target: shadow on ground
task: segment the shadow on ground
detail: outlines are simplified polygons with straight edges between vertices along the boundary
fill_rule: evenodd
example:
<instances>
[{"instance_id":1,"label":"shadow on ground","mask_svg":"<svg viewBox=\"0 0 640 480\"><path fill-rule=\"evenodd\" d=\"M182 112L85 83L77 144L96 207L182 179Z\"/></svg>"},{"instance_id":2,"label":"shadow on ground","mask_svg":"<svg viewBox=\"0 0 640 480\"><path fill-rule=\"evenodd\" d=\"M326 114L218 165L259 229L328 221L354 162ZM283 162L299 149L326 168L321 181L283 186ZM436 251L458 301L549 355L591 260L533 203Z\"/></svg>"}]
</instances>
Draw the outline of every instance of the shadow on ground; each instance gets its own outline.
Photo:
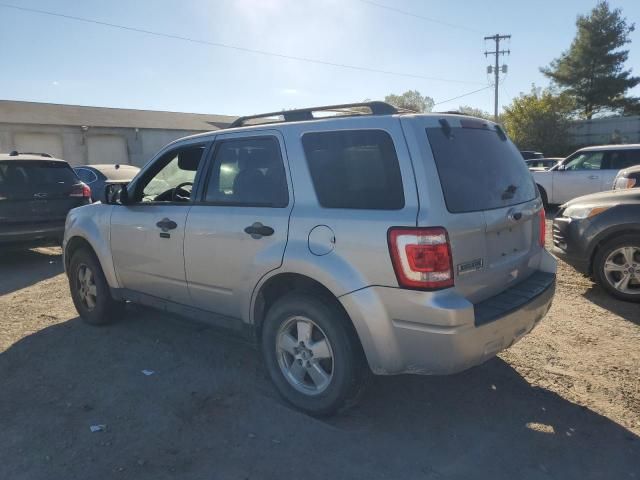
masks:
<instances>
[{"instance_id":1,"label":"shadow on ground","mask_svg":"<svg viewBox=\"0 0 640 480\"><path fill-rule=\"evenodd\" d=\"M0 478L23 479L129 478L134 479L278 479L294 476L308 480L333 478L402 479L467 479L474 478L563 479L639 478L640 439L614 422L545 390L532 387L500 358L457 376L432 378L405 376L376 379L359 406L342 416L326 420L313 419L288 408L274 392L253 348L204 326L144 310L132 309L121 322L106 328L91 327L74 318L26 337L0 355L0 452ZM90 425L106 424L106 431L90 433ZM156 372L148 377L141 373L143 368Z\"/></svg>"},{"instance_id":2,"label":"shadow on ground","mask_svg":"<svg viewBox=\"0 0 640 480\"><path fill-rule=\"evenodd\" d=\"M599 286L595 284L585 292L583 296L590 301L604 309L610 311L619 316L633 323L640 325L640 304L632 302L622 301L612 296Z\"/></svg>"},{"instance_id":3,"label":"shadow on ground","mask_svg":"<svg viewBox=\"0 0 640 480\"><path fill-rule=\"evenodd\" d=\"M0 295L4 295L20 289L25 288L38 282L55 276L63 272L61 248L44 248L43 249L23 250L3 250L0 254Z\"/></svg>"}]
</instances>

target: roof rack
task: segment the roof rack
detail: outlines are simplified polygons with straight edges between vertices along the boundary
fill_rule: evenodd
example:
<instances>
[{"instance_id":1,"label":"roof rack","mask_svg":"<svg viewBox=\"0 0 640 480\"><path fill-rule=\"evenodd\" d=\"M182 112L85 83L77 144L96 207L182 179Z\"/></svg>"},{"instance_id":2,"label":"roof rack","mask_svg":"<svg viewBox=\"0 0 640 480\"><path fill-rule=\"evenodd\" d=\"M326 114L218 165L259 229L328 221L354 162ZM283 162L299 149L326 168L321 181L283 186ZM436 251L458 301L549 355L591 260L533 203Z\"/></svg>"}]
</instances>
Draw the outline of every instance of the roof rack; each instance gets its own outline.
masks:
<instances>
[{"instance_id":1,"label":"roof rack","mask_svg":"<svg viewBox=\"0 0 640 480\"><path fill-rule=\"evenodd\" d=\"M342 113L346 116L367 115L368 113L358 110L358 108L366 107L370 109L369 115L391 115L400 113L395 107L387 103L379 101L374 101L370 102L365 102L325 106L274 112L239 117L227 128L232 128L246 126L247 121L256 119L274 117L281 117L285 120L276 120L269 122L264 122L265 124L287 122L315 120L323 117L314 117L312 113L318 111Z\"/></svg>"},{"instance_id":2,"label":"roof rack","mask_svg":"<svg viewBox=\"0 0 640 480\"><path fill-rule=\"evenodd\" d=\"M48 153L40 152L19 152L15 150L14 150L9 153L9 157L10 156L29 155L40 156L48 158L53 158L53 156Z\"/></svg>"}]
</instances>

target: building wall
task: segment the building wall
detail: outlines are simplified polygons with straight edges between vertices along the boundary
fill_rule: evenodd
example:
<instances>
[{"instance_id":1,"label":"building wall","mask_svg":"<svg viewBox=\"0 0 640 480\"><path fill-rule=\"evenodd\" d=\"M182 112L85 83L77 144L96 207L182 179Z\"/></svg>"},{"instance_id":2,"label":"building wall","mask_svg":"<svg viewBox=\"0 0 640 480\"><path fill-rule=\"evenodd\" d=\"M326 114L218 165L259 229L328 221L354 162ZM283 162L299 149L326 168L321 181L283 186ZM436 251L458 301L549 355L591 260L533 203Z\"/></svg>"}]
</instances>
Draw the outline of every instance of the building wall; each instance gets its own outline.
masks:
<instances>
[{"instance_id":1,"label":"building wall","mask_svg":"<svg viewBox=\"0 0 640 480\"><path fill-rule=\"evenodd\" d=\"M616 117L577 121L572 124L569 131L571 145L580 146L597 145L615 143L640 143L640 116L629 116L625 117Z\"/></svg>"},{"instance_id":2,"label":"building wall","mask_svg":"<svg viewBox=\"0 0 640 480\"><path fill-rule=\"evenodd\" d=\"M34 125L25 124L0 124L0 152L6 153L15 150L36 152L40 153L44 147L54 151L43 152L58 155L73 165L80 165L92 163L112 163L118 159L124 159L127 163L141 167L165 145L176 139L201 132L181 130L90 127L85 131L79 126Z\"/></svg>"}]
</instances>

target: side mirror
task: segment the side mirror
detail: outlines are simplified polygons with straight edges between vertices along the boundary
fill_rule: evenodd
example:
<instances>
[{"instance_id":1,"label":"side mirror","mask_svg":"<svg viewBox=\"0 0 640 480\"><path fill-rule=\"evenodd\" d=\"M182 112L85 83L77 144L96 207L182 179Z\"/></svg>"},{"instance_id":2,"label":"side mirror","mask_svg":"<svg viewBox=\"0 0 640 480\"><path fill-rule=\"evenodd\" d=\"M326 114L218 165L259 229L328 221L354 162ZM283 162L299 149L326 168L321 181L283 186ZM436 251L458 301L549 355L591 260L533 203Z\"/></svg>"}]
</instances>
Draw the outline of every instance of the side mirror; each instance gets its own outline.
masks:
<instances>
[{"instance_id":1,"label":"side mirror","mask_svg":"<svg viewBox=\"0 0 640 480\"><path fill-rule=\"evenodd\" d=\"M129 203L129 200L127 190L127 184L123 183L107 183L105 186L105 198L107 204L118 204L125 205Z\"/></svg>"}]
</instances>

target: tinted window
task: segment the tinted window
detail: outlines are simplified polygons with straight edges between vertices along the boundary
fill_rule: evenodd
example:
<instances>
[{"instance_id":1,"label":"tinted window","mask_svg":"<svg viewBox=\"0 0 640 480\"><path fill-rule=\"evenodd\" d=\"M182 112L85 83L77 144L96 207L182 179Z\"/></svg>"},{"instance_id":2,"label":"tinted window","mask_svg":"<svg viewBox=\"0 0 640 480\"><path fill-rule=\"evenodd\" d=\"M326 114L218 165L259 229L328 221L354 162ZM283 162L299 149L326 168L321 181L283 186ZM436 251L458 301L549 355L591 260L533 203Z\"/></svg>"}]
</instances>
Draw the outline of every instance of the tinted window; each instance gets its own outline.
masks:
<instances>
[{"instance_id":1,"label":"tinted window","mask_svg":"<svg viewBox=\"0 0 640 480\"><path fill-rule=\"evenodd\" d=\"M608 153L607 164L607 168L610 169L620 170L626 168L639 164L640 164L640 150L619 150L617 151L611 151Z\"/></svg>"},{"instance_id":2,"label":"tinted window","mask_svg":"<svg viewBox=\"0 0 640 480\"><path fill-rule=\"evenodd\" d=\"M509 142L499 136L497 131L489 128L454 128L446 129L437 127L427 129L427 134L434 157L448 210L453 213L459 213L493 209L513 205L534 199L537 195L537 190L530 174L517 149Z\"/></svg>"},{"instance_id":3,"label":"tinted window","mask_svg":"<svg viewBox=\"0 0 640 480\"><path fill-rule=\"evenodd\" d=\"M61 185L72 185L79 182L77 176L68 164L63 162L39 161L13 161L0 163L0 184L8 188L13 188L17 189L26 186L35 186L39 187L56 184Z\"/></svg>"},{"instance_id":4,"label":"tinted window","mask_svg":"<svg viewBox=\"0 0 640 480\"><path fill-rule=\"evenodd\" d=\"M394 144L388 133L378 130L352 130L333 132L309 133L303 136L302 141L314 186L320 205L327 208L394 210L404 208L404 195L400 170Z\"/></svg>"},{"instance_id":5,"label":"tinted window","mask_svg":"<svg viewBox=\"0 0 640 480\"><path fill-rule=\"evenodd\" d=\"M216 146L214 158L213 169L210 175L204 201L241 206L252 206L285 207L288 203L288 191L285 171L278 141L273 137L252 137L235 140L223 141Z\"/></svg>"}]
</instances>

